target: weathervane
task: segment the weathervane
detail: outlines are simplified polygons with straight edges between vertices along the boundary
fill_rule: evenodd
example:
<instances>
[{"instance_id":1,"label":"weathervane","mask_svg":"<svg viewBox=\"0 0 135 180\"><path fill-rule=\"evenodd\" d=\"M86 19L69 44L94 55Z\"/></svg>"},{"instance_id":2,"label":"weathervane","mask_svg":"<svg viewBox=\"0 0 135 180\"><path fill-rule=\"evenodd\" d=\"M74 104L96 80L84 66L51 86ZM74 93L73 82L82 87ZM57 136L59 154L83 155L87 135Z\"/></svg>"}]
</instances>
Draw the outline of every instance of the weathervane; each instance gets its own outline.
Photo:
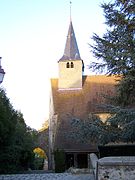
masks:
<instances>
[{"instance_id":1,"label":"weathervane","mask_svg":"<svg viewBox=\"0 0 135 180\"><path fill-rule=\"evenodd\" d=\"M71 12L72 2L70 0L70 22L71 20Z\"/></svg>"}]
</instances>

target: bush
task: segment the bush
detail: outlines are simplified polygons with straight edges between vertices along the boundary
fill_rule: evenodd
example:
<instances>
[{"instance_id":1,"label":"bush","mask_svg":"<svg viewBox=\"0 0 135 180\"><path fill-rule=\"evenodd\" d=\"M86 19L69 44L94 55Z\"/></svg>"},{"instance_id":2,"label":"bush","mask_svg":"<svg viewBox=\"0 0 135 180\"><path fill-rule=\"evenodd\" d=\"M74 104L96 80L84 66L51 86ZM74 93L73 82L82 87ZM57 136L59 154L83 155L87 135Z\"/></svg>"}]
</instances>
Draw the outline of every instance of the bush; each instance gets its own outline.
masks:
<instances>
[{"instance_id":1,"label":"bush","mask_svg":"<svg viewBox=\"0 0 135 180\"><path fill-rule=\"evenodd\" d=\"M36 157L35 156L34 165L34 169L37 170L43 170L44 162L44 158Z\"/></svg>"},{"instance_id":2,"label":"bush","mask_svg":"<svg viewBox=\"0 0 135 180\"><path fill-rule=\"evenodd\" d=\"M57 173L61 173L65 171L65 152L62 150L57 149L57 150L54 151L54 155L55 167L55 172Z\"/></svg>"}]
</instances>

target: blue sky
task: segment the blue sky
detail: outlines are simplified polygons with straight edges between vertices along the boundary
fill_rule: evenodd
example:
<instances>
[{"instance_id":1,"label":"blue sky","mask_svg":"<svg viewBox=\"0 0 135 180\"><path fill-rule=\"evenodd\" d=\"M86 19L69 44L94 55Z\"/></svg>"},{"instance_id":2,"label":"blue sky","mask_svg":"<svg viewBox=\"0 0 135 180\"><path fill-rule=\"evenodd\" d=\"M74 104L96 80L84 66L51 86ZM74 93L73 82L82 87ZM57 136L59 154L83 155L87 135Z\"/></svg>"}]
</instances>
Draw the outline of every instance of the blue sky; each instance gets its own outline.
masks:
<instances>
[{"instance_id":1,"label":"blue sky","mask_svg":"<svg viewBox=\"0 0 135 180\"><path fill-rule=\"evenodd\" d=\"M15 109L19 110L23 113L26 124L36 129L39 129L48 117L49 106L50 78L58 76L57 62L63 55L70 18L70 3L66 0L0 0L0 56L2 56L2 66L6 72L4 82L0 85L5 88L8 96ZM102 0L72 0L72 21L81 57L84 61L86 67L91 62L95 60L90 51L88 43L92 43L91 39L93 32L102 35L106 28L104 24L104 18L102 9L99 6ZM92 72L86 70L87 74ZM104 2L109 2L109 0L104 0Z\"/></svg>"}]
</instances>

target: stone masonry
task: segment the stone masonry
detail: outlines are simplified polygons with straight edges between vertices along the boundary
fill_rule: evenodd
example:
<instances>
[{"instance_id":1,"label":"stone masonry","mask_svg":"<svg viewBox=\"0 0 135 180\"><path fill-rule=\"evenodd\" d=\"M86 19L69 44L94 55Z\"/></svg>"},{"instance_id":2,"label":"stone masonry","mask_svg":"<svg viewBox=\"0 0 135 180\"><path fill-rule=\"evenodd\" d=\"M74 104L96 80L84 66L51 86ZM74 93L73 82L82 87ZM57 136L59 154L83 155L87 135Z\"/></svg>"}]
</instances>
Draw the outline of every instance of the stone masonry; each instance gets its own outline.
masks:
<instances>
[{"instance_id":1,"label":"stone masonry","mask_svg":"<svg viewBox=\"0 0 135 180\"><path fill-rule=\"evenodd\" d=\"M91 163L95 177L96 180L121 180L119 179L128 180L135 180L135 156L126 156L110 157L106 157L99 159L98 159L96 155L92 153L90 156L91 160Z\"/></svg>"}]
</instances>

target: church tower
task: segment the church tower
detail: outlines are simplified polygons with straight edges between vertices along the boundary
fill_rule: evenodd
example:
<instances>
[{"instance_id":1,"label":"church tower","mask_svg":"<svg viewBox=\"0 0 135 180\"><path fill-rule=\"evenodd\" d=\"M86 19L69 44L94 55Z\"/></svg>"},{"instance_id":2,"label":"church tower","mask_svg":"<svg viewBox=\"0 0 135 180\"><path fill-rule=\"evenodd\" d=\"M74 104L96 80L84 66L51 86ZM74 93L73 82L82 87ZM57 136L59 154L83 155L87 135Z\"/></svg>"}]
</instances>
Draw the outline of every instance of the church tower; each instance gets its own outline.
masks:
<instances>
[{"instance_id":1,"label":"church tower","mask_svg":"<svg viewBox=\"0 0 135 180\"><path fill-rule=\"evenodd\" d=\"M76 39L72 23L72 21L70 21L70 23L67 38L65 47L64 54L60 60L58 61L59 71L59 77L58 86L59 90L68 90L81 89L82 87L82 79L83 65L84 67L83 61L80 56L80 55Z\"/></svg>"}]
</instances>

